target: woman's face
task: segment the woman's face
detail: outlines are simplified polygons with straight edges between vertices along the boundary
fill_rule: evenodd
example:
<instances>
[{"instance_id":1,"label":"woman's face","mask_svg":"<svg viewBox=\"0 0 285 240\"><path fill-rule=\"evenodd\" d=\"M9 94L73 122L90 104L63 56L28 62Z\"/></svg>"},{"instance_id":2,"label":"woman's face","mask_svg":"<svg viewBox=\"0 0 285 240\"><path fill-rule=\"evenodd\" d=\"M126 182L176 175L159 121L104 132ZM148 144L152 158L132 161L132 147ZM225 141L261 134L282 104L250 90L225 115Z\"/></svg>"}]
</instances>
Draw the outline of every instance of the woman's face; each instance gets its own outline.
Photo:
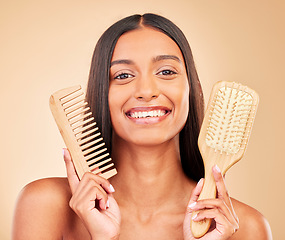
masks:
<instances>
[{"instance_id":1,"label":"woman's face","mask_svg":"<svg viewBox=\"0 0 285 240\"><path fill-rule=\"evenodd\" d=\"M115 137L128 142L139 145L151 145L160 144L174 138L182 129L186 121L189 108L189 88L185 66L182 54L175 42L166 35L150 28L143 28L128 32L120 37L115 47L111 61L109 95L109 103L111 119Z\"/></svg>"}]
</instances>

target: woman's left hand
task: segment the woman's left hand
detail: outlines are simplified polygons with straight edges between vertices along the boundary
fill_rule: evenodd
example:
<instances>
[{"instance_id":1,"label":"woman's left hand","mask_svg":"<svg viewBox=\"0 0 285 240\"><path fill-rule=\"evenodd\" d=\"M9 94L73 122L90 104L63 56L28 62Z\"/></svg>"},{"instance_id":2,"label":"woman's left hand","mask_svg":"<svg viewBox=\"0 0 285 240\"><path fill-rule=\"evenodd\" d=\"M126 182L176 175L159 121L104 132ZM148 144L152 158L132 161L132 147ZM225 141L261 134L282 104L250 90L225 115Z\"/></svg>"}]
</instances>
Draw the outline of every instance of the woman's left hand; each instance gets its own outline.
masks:
<instances>
[{"instance_id":1,"label":"woman's left hand","mask_svg":"<svg viewBox=\"0 0 285 240\"><path fill-rule=\"evenodd\" d=\"M199 221L207 218L212 219L212 223L210 228L206 234L198 239L205 240L223 240L228 239L236 232L239 227L239 221L237 216L234 210L225 185L223 176L216 165L213 169L213 175L216 183L217 191L217 198L213 199L197 200L201 192L203 184L203 180L200 181L192 192L184 221L183 229L184 233L184 240L191 240L195 239L191 232L190 225L191 220L193 211L199 211L199 213L194 217L193 221Z\"/></svg>"}]
</instances>

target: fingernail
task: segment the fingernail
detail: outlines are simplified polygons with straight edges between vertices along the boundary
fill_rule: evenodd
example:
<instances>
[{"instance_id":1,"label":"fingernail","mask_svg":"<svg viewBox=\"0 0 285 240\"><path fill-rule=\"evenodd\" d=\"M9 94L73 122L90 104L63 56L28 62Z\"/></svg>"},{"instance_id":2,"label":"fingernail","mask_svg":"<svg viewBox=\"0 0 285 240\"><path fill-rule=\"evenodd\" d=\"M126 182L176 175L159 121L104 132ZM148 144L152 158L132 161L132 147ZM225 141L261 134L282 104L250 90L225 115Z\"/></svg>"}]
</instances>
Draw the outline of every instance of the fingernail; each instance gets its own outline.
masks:
<instances>
[{"instance_id":1,"label":"fingernail","mask_svg":"<svg viewBox=\"0 0 285 240\"><path fill-rule=\"evenodd\" d=\"M109 207L109 199L108 198L106 205L108 209Z\"/></svg>"},{"instance_id":2,"label":"fingernail","mask_svg":"<svg viewBox=\"0 0 285 240\"><path fill-rule=\"evenodd\" d=\"M193 208L196 204L198 202L194 202L188 205L189 208Z\"/></svg>"},{"instance_id":3,"label":"fingernail","mask_svg":"<svg viewBox=\"0 0 285 240\"><path fill-rule=\"evenodd\" d=\"M202 178L198 181L197 185L198 185L202 182L203 178Z\"/></svg>"},{"instance_id":4,"label":"fingernail","mask_svg":"<svg viewBox=\"0 0 285 240\"><path fill-rule=\"evenodd\" d=\"M63 147L62 152L63 156L65 156L65 149Z\"/></svg>"},{"instance_id":5,"label":"fingernail","mask_svg":"<svg viewBox=\"0 0 285 240\"><path fill-rule=\"evenodd\" d=\"M197 214L195 214L192 218L193 221L197 216Z\"/></svg>"},{"instance_id":6,"label":"fingernail","mask_svg":"<svg viewBox=\"0 0 285 240\"><path fill-rule=\"evenodd\" d=\"M116 191L115 190L114 187L110 184L110 190L112 193Z\"/></svg>"},{"instance_id":7,"label":"fingernail","mask_svg":"<svg viewBox=\"0 0 285 240\"><path fill-rule=\"evenodd\" d=\"M215 165L215 168L217 172L221 173L221 171L219 167L217 166L219 165Z\"/></svg>"}]
</instances>

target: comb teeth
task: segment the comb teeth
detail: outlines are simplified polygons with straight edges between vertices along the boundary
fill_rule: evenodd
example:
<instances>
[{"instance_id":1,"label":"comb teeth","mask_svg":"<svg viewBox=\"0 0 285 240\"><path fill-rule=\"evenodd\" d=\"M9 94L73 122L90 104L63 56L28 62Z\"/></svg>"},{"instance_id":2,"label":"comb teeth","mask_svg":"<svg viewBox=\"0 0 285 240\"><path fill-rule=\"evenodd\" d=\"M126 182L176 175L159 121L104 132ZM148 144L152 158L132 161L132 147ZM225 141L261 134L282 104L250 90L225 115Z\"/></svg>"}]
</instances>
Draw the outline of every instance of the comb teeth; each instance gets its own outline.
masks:
<instances>
[{"instance_id":1,"label":"comb teeth","mask_svg":"<svg viewBox=\"0 0 285 240\"><path fill-rule=\"evenodd\" d=\"M240 84L234 84L231 86L224 86L219 89L216 93L211 108L206 137L206 144L217 151L224 152L228 154L235 154L245 146L250 133L251 126L253 122L253 117L251 117L252 111L255 111L253 102L253 98L250 93L246 92L240 88Z\"/></svg>"},{"instance_id":2,"label":"comb teeth","mask_svg":"<svg viewBox=\"0 0 285 240\"><path fill-rule=\"evenodd\" d=\"M61 90L52 95L50 101L50 106L55 119L66 145L70 152L79 178L81 179L83 175L86 171L101 175L106 178L108 178L116 174L116 170L112 168L114 164L112 162L104 142L92 115L90 108L85 100L85 95L80 86L70 88Z\"/></svg>"}]
</instances>

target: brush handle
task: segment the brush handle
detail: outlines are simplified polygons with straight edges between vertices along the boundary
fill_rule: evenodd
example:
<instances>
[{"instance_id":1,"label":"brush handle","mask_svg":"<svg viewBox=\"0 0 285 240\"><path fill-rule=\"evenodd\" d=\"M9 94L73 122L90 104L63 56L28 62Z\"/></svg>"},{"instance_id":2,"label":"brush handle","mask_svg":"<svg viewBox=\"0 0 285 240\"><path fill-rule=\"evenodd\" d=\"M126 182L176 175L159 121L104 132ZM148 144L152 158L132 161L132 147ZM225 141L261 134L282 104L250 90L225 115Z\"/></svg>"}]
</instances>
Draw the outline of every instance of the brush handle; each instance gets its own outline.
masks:
<instances>
[{"instance_id":1,"label":"brush handle","mask_svg":"<svg viewBox=\"0 0 285 240\"><path fill-rule=\"evenodd\" d=\"M198 199L198 201L204 199L212 199L216 198L216 185L210 168L209 170L205 172L205 179L204 184L202 190ZM203 236L209 229L211 224L211 219L206 219L196 222L191 219L191 223L190 225L192 233L195 238L199 238ZM195 211L192 213L192 217L199 213L199 211Z\"/></svg>"}]
</instances>

